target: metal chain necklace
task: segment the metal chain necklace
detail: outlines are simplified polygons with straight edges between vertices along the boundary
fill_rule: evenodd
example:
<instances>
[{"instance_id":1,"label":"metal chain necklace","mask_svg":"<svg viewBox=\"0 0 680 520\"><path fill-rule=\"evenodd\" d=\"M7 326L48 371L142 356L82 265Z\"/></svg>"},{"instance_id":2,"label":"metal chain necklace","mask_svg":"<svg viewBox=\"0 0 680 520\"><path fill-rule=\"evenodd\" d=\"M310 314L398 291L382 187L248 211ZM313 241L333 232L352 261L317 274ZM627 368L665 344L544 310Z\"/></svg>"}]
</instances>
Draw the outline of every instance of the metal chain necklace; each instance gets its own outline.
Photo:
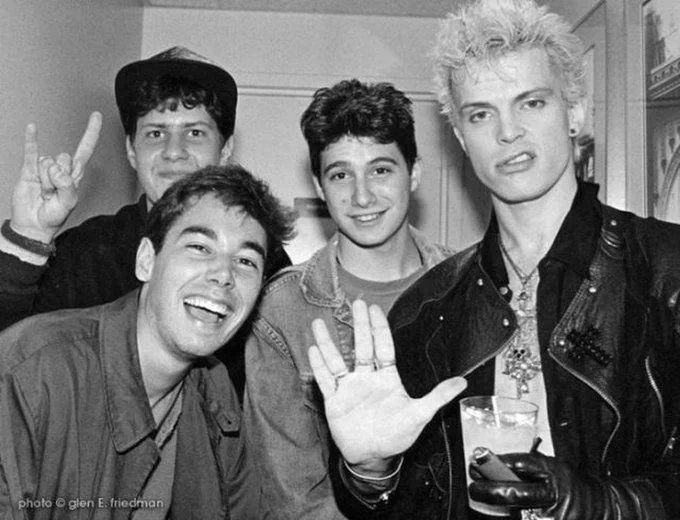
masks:
<instances>
[{"instance_id":1,"label":"metal chain necklace","mask_svg":"<svg viewBox=\"0 0 680 520\"><path fill-rule=\"evenodd\" d=\"M541 370L541 364L540 355L533 353L531 345L538 345L536 309L536 295L538 283L538 266L534 267L531 272L527 274L523 272L510 256L499 234L499 245L503 255L519 280L520 288L516 295L517 305L513 309L517 317L518 329L514 335L511 342L503 353L504 369L503 373L515 380L517 391L517 398L521 398L525 394L529 393L529 387L528 382L535 377Z\"/></svg>"}]
</instances>

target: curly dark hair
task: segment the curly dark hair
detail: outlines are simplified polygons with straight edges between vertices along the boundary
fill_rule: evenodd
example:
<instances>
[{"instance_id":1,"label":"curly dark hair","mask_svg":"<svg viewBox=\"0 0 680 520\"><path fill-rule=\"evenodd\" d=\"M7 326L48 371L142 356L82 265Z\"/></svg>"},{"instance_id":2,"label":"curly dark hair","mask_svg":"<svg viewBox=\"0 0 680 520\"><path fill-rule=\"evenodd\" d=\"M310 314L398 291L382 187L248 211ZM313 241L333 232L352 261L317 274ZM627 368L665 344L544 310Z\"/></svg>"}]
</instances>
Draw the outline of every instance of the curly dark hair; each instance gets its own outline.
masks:
<instances>
[{"instance_id":1,"label":"curly dark hair","mask_svg":"<svg viewBox=\"0 0 680 520\"><path fill-rule=\"evenodd\" d=\"M302 115L300 125L308 145L312 170L316 177L320 178L320 153L328 146L344 136L365 137L370 138L381 144L395 143L401 152L410 170L417 159L417 150L411 100L401 91L396 89L392 84L383 82L372 84L363 83L356 79L342 81L328 88L320 88L315 92L312 102Z\"/></svg>"},{"instance_id":2,"label":"curly dark hair","mask_svg":"<svg viewBox=\"0 0 680 520\"><path fill-rule=\"evenodd\" d=\"M264 228L267 238L267 249L265 261L264 275L266 279L275 267L272 261L281 249L283 244L293 238L295 234L294 228L295 214L293 210L285 206L273 195L265 182L256 178L249 172L238 164L231 163L227 165L205 167L174 183L153 206L147 218L143 235L151 241L157 253L161 250L168 232L176 220L204 196L208 194L213 195L227 207L240 207Z\"/></svg>"},{"instance_id":3,"label":"curly dark hair","mask_svg":"<svg viewBox=\"0 0 680 520\"><path fill-rule=\"evenodd\" d=\"M121 114L123 127L127 136L133 138L136 132L138 119L142 117L154 109L176 111L180 105L187 109L192 109L202 105L215 122L225 142L234 132L234 122L232 117L227 117L217 95L187 78L165 75L153 80L140 82L138 86L136 95L130 97L130 103L125 112Z\"/></svg>"}]
</instances>

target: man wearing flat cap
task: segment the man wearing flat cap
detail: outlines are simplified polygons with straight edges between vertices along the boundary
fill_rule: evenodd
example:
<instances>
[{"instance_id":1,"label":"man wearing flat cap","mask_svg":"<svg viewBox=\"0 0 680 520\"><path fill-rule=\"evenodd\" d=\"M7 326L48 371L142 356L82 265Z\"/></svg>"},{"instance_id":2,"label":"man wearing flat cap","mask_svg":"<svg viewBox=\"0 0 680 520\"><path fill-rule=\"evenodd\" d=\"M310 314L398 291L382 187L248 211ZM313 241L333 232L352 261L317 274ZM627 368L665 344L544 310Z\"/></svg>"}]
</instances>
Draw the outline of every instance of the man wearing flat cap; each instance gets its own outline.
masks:
<instances>
[{"instance_id":1,"label":"man wearing flat cap","mask_svg":"<svg viewBox=\"0 0 680 520\"><path fill-rule=\"evenodd\" d=\"M126 135L127 159L136 172L144 193L136 204L124 206L114 215L97 216L56 236L77 201L77 188L87 161L93 152L101 126L101 115L96 112L91 115L84 135L73 156L39 157L35 125L27 125L24 161L12 198L12 217L3 223L0 241L0 330L31 314L64 308L86 307L112 301L138 286L134 273L135 253L147 212L173 182L205 166L226 164L232 152L237 93L235 81L227 71L186 48L174 47L149 58L128 64L118 72L115 82L115 96ZM281 249L270 269L276 270L291 262Z\"/></svg>"}]
</instances>

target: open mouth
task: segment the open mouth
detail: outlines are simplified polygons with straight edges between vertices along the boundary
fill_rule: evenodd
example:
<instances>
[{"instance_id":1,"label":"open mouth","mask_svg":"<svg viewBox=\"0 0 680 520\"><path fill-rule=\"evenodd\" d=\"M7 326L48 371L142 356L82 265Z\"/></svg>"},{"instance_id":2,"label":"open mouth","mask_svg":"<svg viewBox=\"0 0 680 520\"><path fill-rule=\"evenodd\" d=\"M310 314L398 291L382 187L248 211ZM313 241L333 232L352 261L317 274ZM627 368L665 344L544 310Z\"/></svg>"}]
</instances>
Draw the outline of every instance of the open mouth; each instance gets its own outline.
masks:
<instances>
[{"instance_id":1,"label":"open mouth","mask_svg":"<svg viewBox=\"0 0 680 520\"><path fill-rule=\"evenodd\" d=\"M202 321L210 323L218 323L225 319L229 312L229 308L226 304L214 301L210 299L198 296L192 296L184 299L183 304L188 313L193 317Z\"/></svg>"},{"instance_id":2,"label":"open mouth","mask_svg":"<svg viewBox=\"0 0 680 520\"><path fill-rule=\"evenodd\" d=\"M527 152L522 152L512 156L505 160L500 163L500 166L510 166L522 164L527 162L533 160L535 156Z\"/></svg>"}]
</instances>

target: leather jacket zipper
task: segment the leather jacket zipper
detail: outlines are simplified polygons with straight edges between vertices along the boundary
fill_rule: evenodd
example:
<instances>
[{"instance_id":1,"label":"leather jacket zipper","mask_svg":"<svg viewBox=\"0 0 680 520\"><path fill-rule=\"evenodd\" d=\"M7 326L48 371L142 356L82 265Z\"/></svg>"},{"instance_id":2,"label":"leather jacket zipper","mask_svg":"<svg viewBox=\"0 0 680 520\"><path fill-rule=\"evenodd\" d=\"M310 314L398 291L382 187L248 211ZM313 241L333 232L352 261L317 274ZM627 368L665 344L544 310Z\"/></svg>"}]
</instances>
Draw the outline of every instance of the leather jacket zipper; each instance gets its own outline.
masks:
<instances>
[{"instance_id":1,"label":"leather jacket zipper","mask_svg":"<svg viewBox=\"0 0 680 520\"><path fill-rule=\"evenodd\" d=\"M445 420L442 417L441 422L441 428L445 446L445 451L447 460L448 478L448 486L447 509L447 519L451 518L453 503L453 474L452 457L450 444L446 430Z\"/></svg>"},{"instance_id":2,"label":"leather jacket zipper","mask_svg":"<svg viewBox=\"0 0 680 520\"><path fill-rule=\"evenodd\" d=\"M448 487L447 514L447 518L451 518L453 494L453 470L451 448L446 428L446 424L444 419L442 416L440 423L444 443L448 469ZM462 374L463 378L499 354L514 338L519 333L519 329L516 328L510 338L505 342L492 354L483 359L478 363ZM431 368L435 377L437 377L436 371L432 365Z\"/></svg>"},{"instance_id":3,"label":"leather jacket zipper","mask_svg":"<svg viewBox=\"0 0 680 520\"><path fill-rule=\"evenodd\" d=\"M667 440L664 449L661 455L661 459L665 458L674 448L676 442L677 426L674 427L669 436L667 432L665 417L665 408L660 390L658 384L654 378L651 368L650 359L648 356L645 360L646 375L658 401L660 409L662 434L665 440L667 437Z\"/></svg>"},{"instance_id":4,"label":"leather jacket zipper","mask_svg":"<svg viewBox=\"0 0 680 520\"><path fill-rule=\"evenodd\" d=\"M653 376L651 369L650 360L649 355L645 360L645 364L646 374L649 380L649 382L654 392L659 404L661 417L661 426L664 439L667 435L665 420L665 409L662 397L657 383Z\"/></svg>"},{"instance_id":5,"label":"leather jacket zipper","mask_svg":"<svg viewBox=\"0 0 680 520\"><path fill-rule=\"evenodd\" d=\"M616 424L611 433L605 445L601 458L601 464L605 466L605 462L610 445L620 426L621 422L621 415L620 411L612 400L589 381L581 376L579 373L571 369L554 356L555 355L549 349L549 354L555 362L572 375L584 383L594 391L614 410L616 417Z\"/></svg>"}]
</instances>

